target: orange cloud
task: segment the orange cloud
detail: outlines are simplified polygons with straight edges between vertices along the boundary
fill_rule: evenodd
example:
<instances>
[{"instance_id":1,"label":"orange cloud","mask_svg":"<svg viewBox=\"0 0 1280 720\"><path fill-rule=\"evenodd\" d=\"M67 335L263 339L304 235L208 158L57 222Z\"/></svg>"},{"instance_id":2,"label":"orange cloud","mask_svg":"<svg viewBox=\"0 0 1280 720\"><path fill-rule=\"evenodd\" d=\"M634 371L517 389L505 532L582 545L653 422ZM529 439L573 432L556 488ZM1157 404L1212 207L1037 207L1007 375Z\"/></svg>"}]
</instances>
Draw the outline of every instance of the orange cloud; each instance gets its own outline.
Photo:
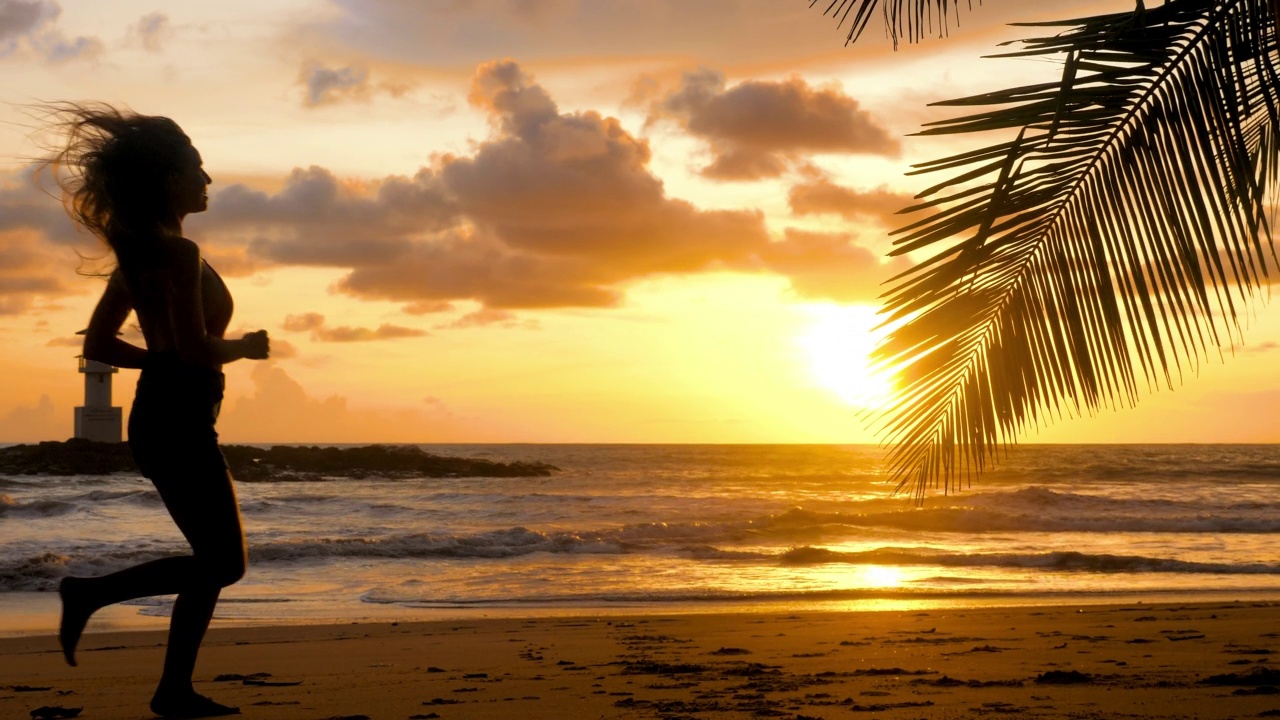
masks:
<instances>
[{"instance_id":1,"label":"orange cloud","mask_svg":"<svg viewBox=\"0 0 1280 720\"><path fill-rule=\"evenodd\" d=\"M456 414L442 400L403 409L364 409L350 407L346 398L334 395L320 400L310 396L301 384L273 362L255 363L250 376L254 386L252 393L225 402L218 429L225 442L289 443L294 442L454 442L466 439L489 437L484 431Z\"/></svg>"},{"instance_id":2,"label":"orange cloud","mask_svg":"<svg viewBox=\"0 0 1280 720\"><path fill-rule=\"evenodd\" d=\"M168 16L159 12L152 12L141 17L137 23L129 28L129 32L132 38L137 40L142 47L149 52L155 53L160 52L173 33L173 26Z\"/></svg>"},{"instance_id":3,"label":"orange cloud","mask_svg":"<svg viewBox=\"0 0 1280 720\"><path fill-rule=\"evenodd\" d=\"M512 60L481 64L474 76L468 100L489 116L493 135L466 155L446 155L409 177L391 176L378 181L344 181L320 166L294 170L275 193L235 183L215 191L209 212L190 219L191 234L208 240L209 254L246 273L270 264L338 267L348 271L333 288L356 298L399 301L410 315L446 311L459 301L477 302L487 311L566 307L610 307L620 304L627 284L652 276L726 270L795 274L819 271L821 262L786 261L774 245L759 210L703 210L666 194L663 183L650 169L651 154L647 142L630 134L616 119L593 111L561 112L551 95ZM375 329L331 328L314 331L319 340L350 341L408 336L413 330L389 326ZM824 244L806 246L805 257L833 251L832 263L847 263L845 248ZM817 98L827 91L806 91Z\"/></svg>"},{"instance_id":4,"label":"orange cloud","mask_svg":"<svg viewBox=\"0 0 1280 720\"><path fill-rule=\"evenodd\" d=\"M304 62L297 81L305 88L303 106L316 107L347 102L368 102L376 93L398 97L402 96L412 88L407 84L386 82L375 83L371 81L369 68L359 64L333 68L326 67L315 60Z\"/></svg>"},{"instance_id":5,"label":"orange cloud","mask_svg":"<svg viewBox=\"0 0 1280 720\"><path fill-rule=\"evenodd\" d=\"M64 255L56 252L41 242L40 236L34 232L22 230L0 231L0 315L13 315L25 312L39 299L48 299L72 293L72 289L63 280L69 276L74 265L74 256L68 252Z\"/></svg>"},{"instance_id":6,"label":"orange cloud","mask_svg":"<svg viewBox=\"0 0 1280 720\"><path fill-rule=\"evenodd\" d=\"M535 320L520 320L515 314L508 311L484 308L464 315L450 323L438 325L436 329L461 329L477 327L496 326L508 328L540 329L540 324Z\"/></svg>"},{"instance_id":7,"label":"orange cloud","mask_svg":"<svg viewBox=\"0 0 1280 720\"><path fill-rule=\"evenodd\" d=\"M338 266L352 270L336 287L356 297L398 300L422 309L457 300L475 300L492 309L617 305L622 283L654 274L697 272L713 268L752 266L754 256L769 240L759 211L703 211L682 200L667 198L661 180L650 172L648 144L630 135L616 120L591 112L561 114L547 92L510 60L480 66L474 79L469 101L490 114L496 134L467 157L448 156L411 178L393 177L363 185L345 183L318 166L293 172L282 190L272 195L237 184L218 191L211 204L213 212L194 221L224 243L246 243L251 257L275 263Z\"/></svg>"},{"instance_id":8,"label":"orange cloud","mask_svg":"<svg viewBox=\"0 0 1280 720\"><path fill-rule=\"evenodd\" d=\"M422 315L449 312L456 308L452 303L445 301L420 301L407 304L401 310L410 315Z\"/></svg>"},{"instance_id":9,"label":"orange cloud","mask_svg":"<svg viewBox=\"0 0 1280 720\"><path fill-rule=\"evenodd\" d=\"M813 88L797 75L783 82L747 81L728 89L723 74L705 68L683 74L682 86L652 106L650 122L666 118L678 122L686 131L706 141L715 157L702 174L719 180L752 180L777 176L815 153L898 155L900 145L870 113L862 109L857 101L836 87Z\"/></svg>"},{"instance_id":10,"label":"orange cloud","mask_svg":"<svg viewBox=\"0 0 1280 720\"><path fill-rule=\"evenodd\" d=\"M58 411L49 395L43 393L34 407L16 406L0 418L0 436L9 442L30 442L66 438L72 433L70 410Z\"/></svg>"},{"instance_id":11,"label":"orange cloud","mask_svg":"<svg viewBox=\"0 0 1280 720\"><path fill-rule=\"evenodd\" d=\"M313 332L313 338L325 342L357 342L393 339L411 337L422 337L428 335L427 331L384 323L374 329L359 327L342 326L330 328L324 328Z\"/></svg>"},{"instance_id":12,"label":"orange cloud","mask_svg":"<svg viewBox=\"0 0 1280 720\"><path fill-rule=\"evenodd\" d=\"M880 283L912 266L906 258L898 258L883 264L876 254L855 244L850 235L809 232L795 229L787 229L785 239L771 244L762 254L763 265L774 271L789 277L794 291L799 296L812 299L827 299L842 302L869 302L880 296Z\"/></svg>"},{"instance_id":13,"label":"orange cloud","mask_svg":"<svg viewBox=\"0 0 1280 720\"><path fill-rule=\"evenodd\" d=\"M324 315L317 313L306 313L299 315L287 315L282 327L287 331L296 332L310 331L312 340L322 342L357 342L394 339L410 337L420 337L428 335L427 331L384 323L375 329L345 326L326 327Z\"/></svg>"},{"instance_id":14,"label":"orange cloud","mask_svg":"<svg viewBox=\"0 0 1280 720\"><path fill-rule=\"evenodd\" d=\"M371 188L343 182L324 168L295 169L287 178L283 188L273 196L237 182L214 193L210 212L191 217L187 223L194 234L213 237L218 244L247 244L252 260L298 265L358 266L393 261L410 247L412 237L452 227L457 221L456 209L445 196L433 171L424 168L413 178L390 176Z\"/></svg>"},{"instance_id":15,"label":"orange cloud","mask_svg":"<svg viewBox=\"0 0 1280 720\"><path fill-rule=\"evenodd\" d=\"M827 214L838 215L849 221L871 220L889 229L905 224L904 217L896 215L899 211L918 203L910 194L893 192L884 186L868 191L858 190L838 185L822 178L813 182L801 184L792 187L789 194L789 206L795 215Z\"/></svg>"},{"instance_id":16,"label":"orange cloud","mask_svg":"<svg viewBox=\"0 0 1280 720\"><path fill-rule=\"evenodd\" d=\"M62 10L59 4L50 0L3 0L0 4L0 59L20 51L29 52L50 63L60 63L78 59L92 59L101 54L104 47L101 40L86 35L68 39L56 25Z\"/></svg>"},{"instance_id":17,"label":"orange cloud","mask_svg":"<svg viewBox=\"0 0 1280 720\"><path fill-rule=\"evenodd\" d=\"M225 277L244 277L252 275L263 269L265 264L249 255L246 248L242 247L218 245L210 243L202 246L201 254L216 270L219 274Z\"/></svg>"},{"instance_id":18,"label":"orange cloud","mask_svg":"<svg viewBox=\"0 0 1280 720\"><path fill-rule=\"evenodd\" d=\"M38 178L30 170L0 179L0 315L19 314L32 307L35 302L78 293L81 289L68 284L78 265L87 273L98 269L94 258L106 255L105 247L92 237L77 231L60 204L37 185Z\"/></svg>"},{"instance_id":19,"label":"orange cloud","mask_svg":"<svg viewBox=\"0 0 1280 720\"><path fill-rule=\"evenodd\" d=\"M297 315L289 314L285 319L281 327L287 331L295 332L312 331L318 329L324 325L324 318L323 314L311 312Z\"/></svg>"}]
</instances>

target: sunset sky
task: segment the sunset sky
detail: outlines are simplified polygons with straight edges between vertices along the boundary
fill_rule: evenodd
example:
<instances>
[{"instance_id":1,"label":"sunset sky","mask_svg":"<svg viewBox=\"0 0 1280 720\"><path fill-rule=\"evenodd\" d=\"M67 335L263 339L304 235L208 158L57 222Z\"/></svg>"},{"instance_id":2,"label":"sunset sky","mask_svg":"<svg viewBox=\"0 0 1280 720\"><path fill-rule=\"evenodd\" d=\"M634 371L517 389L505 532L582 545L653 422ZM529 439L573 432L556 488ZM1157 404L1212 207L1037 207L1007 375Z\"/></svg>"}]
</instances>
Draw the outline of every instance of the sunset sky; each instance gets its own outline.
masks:
<instances>
[{"instance_id":1,"label":"sunset sky","mask_svg":"<svg viewBox=\"0 0 1280 720\"><path fill-rule=\"evenodd\" d=\"M960 30L895 52L877 22L855 48L845 48L843 31L805 0L225 0L214 2L0 0L0 375L0 442L66 438L83 391L73 356L102 282L76 274L80 253L102 256L101 246L72 228L58 201L37 186L28 162L41 154L35 102L100 100L174 118L192 137L213 180L209 212L189 220L186 231L227 280L236 299L235 333L264 327L273 335L274 359L231 364L220 432L231 442L875 442L864 417L889 391L866 367L880 283L912 259L885 260L896 212L931 180L904 174L911 164L960 150L974 140L909 138L926 121L947 116L926 103L1056 76L1057 67L1041 62L978 59L1003 41L1031 32L1005 23L1130 9L1132 0L992 0L962 13ZM1245 343L1223 362L1211 357L1176 390L1147 396L1138 408L1061 421L1025 439L1034 442L1280 442L1280 316L1264 305L1246 322ZM116 402L128 408L136 372L117 375Z\"/></svg>"}]
</instances>

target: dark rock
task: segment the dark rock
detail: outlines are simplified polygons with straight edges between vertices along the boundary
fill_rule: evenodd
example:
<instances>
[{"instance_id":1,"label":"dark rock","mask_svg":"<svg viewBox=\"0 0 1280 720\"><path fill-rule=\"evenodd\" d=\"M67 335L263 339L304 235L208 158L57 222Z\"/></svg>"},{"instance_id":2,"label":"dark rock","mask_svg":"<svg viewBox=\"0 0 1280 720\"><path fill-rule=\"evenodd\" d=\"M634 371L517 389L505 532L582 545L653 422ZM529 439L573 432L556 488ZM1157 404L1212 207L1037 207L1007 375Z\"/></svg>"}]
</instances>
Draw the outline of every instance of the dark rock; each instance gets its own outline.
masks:
<instances>
[{"instance_id":1,"label":"dark rock","mask_svg":"<svg viewBox=\"0 0 1280 720\"><path fill-rule=\"evenodd\" d=\"M58 706L42 706L30 711L30 717L34 720L54 720L60 718L75 718L81 714L83 708L66 708Z\"/></svg>"},{"instance_id":2,"label":"dark rock","mask_svg":"<svg viewBox=\"0 0 1280 720\"><path fill-rule=\"evenodd\" d=\"M907 708L930 707L935 704L931 701L904 701L904 702L867 705L853 704L848 707L853 712L879 713L889 710Z\"/></svg>"},{"instance_id":3,"label":"dark rock","mask_svg":"<svg viewBox=\"0 0 1280 720\"><path fill-rule=\"evenodd\" d=\"M0 449L0 473L11 475L102 475L120 472L136 472L136 468L127 445L123 443L101 443L78 439L71 439L65 442L47 441L32 445L18 445Z\"/></svg>"},{"instance_id":4,"label":"dark rock","mask_svg":"<svg viewBox=\"0 0 1280 720\"><path fill-rule=\"evenodd\" d=\"M465 458L436 455L411 445L374 445L346 448L309 446L274 446L267 448L228 444L221 448L233 475L240 481L312 481L329 477L380 477L404 479L419 477L516 477L549 476L559 468L545 463L529 462L505 463L476 458ZM72 438L65 442L48 441L33 445L18 445L0 449L0 475L100 475L138 471L126 443L101 443Z\"/></svg>"},{"instance_id":5,"label":"dark rock","mask_svg":"<svg viewBox=\"0 0 1280 720\"><path fill-rule=\"evenodd\" d=\"M1036 684L1055 684L1059 685L1072 684L1088 684L1094 682L1094 678L1088 674L1073 670L1069 671L1064 671L1056 670L1044 672L1035 678Z\"/></svg>"},{"instance_id":6,"label":"dark rock","mask_svg":"<svg viewBox=\"0 0 1280 720\"><path fill-rule=\"evenodd\" d=\"M628 662L620 674L627 675L642 674L665 675L688 674L705 672L708 668L703 665L684 663L640 662Z\"/></svg>"},{"instance_id":7,"label":"dark rock","mask_svg":"<svg viewBox=\"0 0 1280 720\"><path fill-rule=\"evenodd\" d=\"M1280 685L1280 670L1267 667L1255 667L1245 672L1216 675L1199 680L1200 684L1222 686L1257 687L1267 685Z\"/></svg>"}]
</instances>

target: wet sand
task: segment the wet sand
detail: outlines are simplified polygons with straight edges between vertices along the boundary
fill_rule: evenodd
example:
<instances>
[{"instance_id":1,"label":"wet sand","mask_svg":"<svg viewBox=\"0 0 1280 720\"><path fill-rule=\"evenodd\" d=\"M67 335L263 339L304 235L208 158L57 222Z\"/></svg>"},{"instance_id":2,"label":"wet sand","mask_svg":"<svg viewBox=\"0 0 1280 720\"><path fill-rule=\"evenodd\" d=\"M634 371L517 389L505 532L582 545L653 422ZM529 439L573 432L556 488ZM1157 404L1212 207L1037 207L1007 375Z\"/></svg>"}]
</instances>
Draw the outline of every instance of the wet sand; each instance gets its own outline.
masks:
<instances>
[{"instance_id":1,"label":"wet sand","mask_svg":"<svg viewBox=\"0 0 1280 720\"><path fill-rule=\"evenodd\" d=\"M646 718L658 719L783 718L790 720L849 718L1280 718L1280 605L1241 602L1168 605L994 608L918 612L758 613L590 618L555 618L212 629L197 670L197 691L242 708L243 716L268 720L352 720ZM78 709L86 720L147 719L147 703L162 661L164 634L150 631L86 635L78 668L66 667L52 637L0 638L0 718L58 717L57 708Z\"/></svg>"}]
</instances>

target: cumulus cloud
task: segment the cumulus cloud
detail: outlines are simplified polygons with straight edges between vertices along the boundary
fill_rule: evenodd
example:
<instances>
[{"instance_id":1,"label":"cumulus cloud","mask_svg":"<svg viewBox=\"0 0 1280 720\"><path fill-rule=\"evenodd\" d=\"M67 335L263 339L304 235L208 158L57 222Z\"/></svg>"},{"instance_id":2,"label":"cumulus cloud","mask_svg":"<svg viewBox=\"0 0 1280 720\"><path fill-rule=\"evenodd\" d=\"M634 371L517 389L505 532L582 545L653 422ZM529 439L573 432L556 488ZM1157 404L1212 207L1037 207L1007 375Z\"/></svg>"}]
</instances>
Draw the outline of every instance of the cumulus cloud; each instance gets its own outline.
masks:
<instances>
[{"instance_id":1,"label":"cumulus cloud","mask_svg":"<svg viewBox=\"0 0 1280 720\"><path fill-rule=\"evenodd\" d=\"M762 259L767 268L790 278L793 290L798 296L811 299L825 299L840 302L869 302L879 297L881 282L911 267L911 262L902 257L883 264L878 255L856 244L851 235L838 233L817 233L790 228L786 230L784 239L771 244L762 254Z\"/></svg>"},{"instance_id":2,"label":"cumulus cloud","mask_svg":"<svg viewBox=\"0 0 1280 720\"><path fill-rule=\"evenodd\" d=\"M455 304L445 301L420 301L411 303L402 306L402 311L410 315L423 315L449 312L455 309Z\"/></svg>"},{"instance_id":3,"label":"cumulus cloud","mask_svg":"<svg viewBox=\"0 0 1280 720\"><path fill-rule=\"evenodd\" d=\"M224 403L224 410L219 422L219 431L225 441L271 443L322 442L455 442L474 437L489 437L482 427L473 426L453 412L443 400L402 409L351 408L346 398L336 395L320 399L311 396L300 383L273 362L266 362L253 365L251 378L254 388L251 394Z\"/></svg>"},{"instance_id":4,"label":"cumulus cloud","mask_svg":"<svg viewBox=\"0 0 1280 720\"><path fill-rule=\"evenodd\" d=\"M51 0L0 0L0 59L25 49L51 63L60 63L76 59L90 59L102 53L103 45L99 39L86 36L68 38L55 26L61 13L61 5Z\"/></svg>"},{"instance_id":5,"label":"cumulus cloud","mask_svg":"<svg viewBox=\"0 0 1280 720\"><path fill-rule=\"evenodd\" d=\"M383 323L377 328L354 327L348 326L330 327L326 325L325 318L322 314L313 312L296 315L287 315L282 326L286 331L297 332L309 332L312 340L320 342L357 342L383 340L427 336L428 332L418 329Z\"/></svg>"},{"instance_id":6,"label":"cumulus cloud","mask_svg":"<svg viewBox=\"0 0 1280 720\"><path fill-rule=\"evenodd\" d=\"M849 221L873 221L889 229L904 224L904 217L896 215L899 211L917 203L911 195L892 191L884 186L871 190L857 190L835 184L828 180L822 179L793 186L789 194L789 204L792 212L797 215L829 214L840 216Z\"/></svg>"},{"instance_id":7,"label":"cumulus cloud","mask_svg":"<svg viewBox=\"0 0 1280 720\"><path fill-rule=\"evenodd\" d=\"M90 253L101 246L95 238L78 230L58 201L57 189L42 187L40 183L48 178L43 175L38 177L30 170L25 170L14 175L0 177L0 233L27 231L37 233L50 243L57 245L75 246L83 252Z\"/></svg>"},{"instance_id":8,"label":"cumulus cloud","mask_svg":"<svg viewBox=\"0 0 1280 720\"><path fill-rule=\"evenodd\" d=\"M168 16L159 12L152 12L142 17L131 29L131 33L140 43L144 49L150 52L160 52L164 44L172 34L172 24Z\"/></svg>"},{"instance_id":9,"label":"cumulus cloud","mask_svg":"<svg viewBox=\"0 0 1280 720\"><path fill-rule=\"evenodd\" d=\"M72 275L76 259L70 253L60 254L43 243L40 235L29 231L18 230L0 231L0 316L21 314L29 309L39 299L49 299L71 293L75 290L65 282Z\"/></svg>"},{"instance_id":10,"label":"cumulus cloud","mask_svg":"<svg viewBox=\"0 0 1280 720\"><path fill-rule=\"evenodd\" d=\"M838 87L812 87L799 76L778 82L749 80L728 88L723 73L704 68L684 74L680 87L652 105L649 121L674 120L689 133L706 141L714 158L702 171L705 176L722 180L752 180L777 176L815 153L898 155L900 145L878 121Z\"/></svg>"},{"instance_id":11,"label":"cumulus cloud","mask_svg":"<svg viewBox=\"0 0 1280 720\"><path fill-rule=\"evenodd\" d=\"M353 101L369 101L377 92L398 97L409 91L410 87L406 84L386 82L376 84L371 82L369 71L366 67L355 65L331 68L314 61L309 61L303 64L298 81L305 89L303 104L309 107L315 107Z\"/></svg>"},{"instance_id":12,"label":"cumulus cloud","mask_svg":"<svg viewBox=\"0 0 1280 720\"><path fill-rule=\"evenodd\" d=\"M536 320L528 319L522 320L509 311L484 308L464 315L452 322L436 326L439 329L462 329L479 327L496 326L507 328L540 329L540 325Z\"/></svg>"},{"instance_id":13,"label":"cumulus cloud","mask_svg":"<svg viewBox=\"0 0 1280 720\"><path fill-rule=\"evenodd\" d=\"M0 418L0 436L11 442L32 442L71 437L72 432L72 412L68 409L58 410L49 395L43 393L34 407L16 406Z\"/></svg>"},{"instance_id":14,"label":"cumulus cloud","mask_svg":"<svg viewBox=\"0 0 1280 720\"><path fill-rule=\"evenodd\" d=\"M298 356L297 348L293 344L281 339L272 337L270 341L270 347L271 359L275 360L292 359Z\"/></svg>"},{"instance_id":15,"label":"cumulus cloud","mask_svg":"<svg viewBox=\"0 0 1280 720\"><path fill-rule=\"evenodd\" d=\"M630 135L617 121L594 112L560 113L552 98L511 60L481 65L473 80L469 102L490 114L497 133L471 156L446 158L437 176L472 228L461 228L431 245L419 245L396 266L357 268L340 286L356 294L407 300L473 298L492 308L615 305L620 297L617 284L652 274L697 272L724 263L741 264L768 240L760 213L752 211L704 211L666 195L661 181L649 171L650 150L645 142Z\"/></svg>"},{"instance_id":16,"label":"cumulus cloud","mask_svg":"<svg viewBox=\"0 0 1280 720\"><path fill-rule=\"evenodd\" d=\"M60 12L59 6L55 3L44 0L25 1L21 0L3 0L0 4L0 56L13 52L23 38L27 37L43 26L53 21Z\"/></svg>"},{"instance_id":17,"label":"cumulus cloud","mask_svg":"<svg viewBox=\"0 0 1280 720\"><path fill-rule=\"evenodd\" d=\"M497 309L616 305L621 296L620 284L652 274L696 272L714 267L750 265L755 252L769 242L761 214L755 211L703 211L665 194L661 180L650 172L648 144L630 135L616 120L593 112L561 113L548 93L511 60L486 64L476 71L469 100L491 116L495 134L468 156L447 156L412 177L390 177L375 183L346 183L321 167L295 170L278 193L269 194L237 184L215 193L209 214L194 221L227 241L244 243L252 257L275 263L347 267L351 272L337 284L340 290L359 297L404 301L411 311L443 308L450 301L473 300Z\"/></svg>"},{"instance_id":18,"label":"cumulus cloud","mask_svg":"<svg viewBox=\"0 0 1280 720\"><path fill-rule=\"evenodd\" d=\"M313 338L326 342L357 342L394 339L410 337L420 337L428 335L424 330L383 323L374 329L362 327L343 326L328 328L323 328L313 333Z\"/></svg>"},{"instance_id":19,"label":"cumulus cloud","mask_svg":"<svg viewBox=\"0 0 1280 720\"><path fill-rule=\"evenodd\" d=\"M327 68L313 62L305 64L300 74L299 80L306 88L304 104L312 106L335 103L341 100L363 100L369 97L368 73L366 69L353 66L337 68Z\"/></svg>"},{"instance_id":20,"label":"cumulus cloud","mask_svg":"<svg viewBox=\"0 0 1280 720\"><path fill-rule=\"evenodd\" d=\"M616 119L596 112L562 112L548 92L512 60L482 64L475 73L467 101L488 115L493 133L465 155L443 155L411 177L392 176L376 181L345 181L321 166L294 170L277 192L264 192L238 183L215 191L210 212L190 219L194 233L214 241L213 248L244 248L247 266L269 264L335 267L348 271L333 288L354 297L401 302L406 313L420 315L450 311L460 301L476 302L486 311L565 307L612 307L621 302L628 284L653 276L727 270L750 272L817 272L821 263L783 262L758 210L705 210L666 194L662 180L651 172L648 142L629 133ZM834 252L833 262L845 262L843 247L821 244L806 253Z\"/></svg>"},{"instance_id":21,"label":"cumulus cloud","mask_svg":"<svg viewBox=\"0 0 1280 720\"><path fill-rule=\"evenodd\" d=\"M48 36L37 44L49 62L57 64L79 59L93 59L100 55L104 48L103 43L99 39L86 36L80 36L73 38L67 38L59 36Z\"/></svg>"},{"instance_id":22,"label":"cumulus cloud","mask_svg":"<svg viewBox=\"0 0 1280 720\"><path fill-rule=\"evenodd\" d=\"M18 314L28 310L39 299L47 300L89 289L87 283L79 283L80 287L69 284L78 265L84 264L86 270L91 270L94 264L91 258L105 255L105 249L91 236L77 232L60 204L37 187L30 172L24 172L14 177L0 178L0 315ZM84 263L76 256L77 251L87 259Z\"/></svg>"},{"instance_id":23,"label":"cumulus cloud","mask_svg":"<svg viewBox=\"0 0 1280 720\"><path fill-rule=\"evenodd\" d=\"M242 246L226 246L207 244L201 248L201 255L223 277L246 277L254 274L263 268L264 263L250 256L246 248Z\"/></svg>"},{"instance_id":24,"label":"cumulus cloud","mask_svg":"<svg viewBox=\"0 0 1280 720\"><path fill-rule=\"evenodd\" d=\"M21 314L29 309L37 297L64 294L68 289L58 280L51 277L22 277L16 273L14 268L0 265L0 316ZM9 255L6 248L0 247L0 255Z\"/></svg>"},{"instance_id":25,"label":"cumulus cloud","mask_svg":"<svg viewBox=\"0 0 1280 720\"><path fill-rule=\"evenodd\" d=\"M310 331L318 329L324 325L324 314L311 312L295 315L291 314L287 316L282 324L284 330L292 332L299 332Z\"/></svg>"},{"instance_id":26,"label":"cumulus cloud","mask_svg":"<svg viewBox=\"0 0 1280 720\"><path fill-rule=\"evenodd\" d=\"M372 185L344 182L327 170L316 166L294 170L286 179L282 190L272 195L236 183L213 194L209 212L190 218L189 225L197 231L208 230L232 242L246 242L252 259L284 264L331 266L359 266L394 262L410 249L413 239L453 227L458 221L457 211L432 170L424 168L412 178L390 177Z\"/></svg>"}]
</instances>

